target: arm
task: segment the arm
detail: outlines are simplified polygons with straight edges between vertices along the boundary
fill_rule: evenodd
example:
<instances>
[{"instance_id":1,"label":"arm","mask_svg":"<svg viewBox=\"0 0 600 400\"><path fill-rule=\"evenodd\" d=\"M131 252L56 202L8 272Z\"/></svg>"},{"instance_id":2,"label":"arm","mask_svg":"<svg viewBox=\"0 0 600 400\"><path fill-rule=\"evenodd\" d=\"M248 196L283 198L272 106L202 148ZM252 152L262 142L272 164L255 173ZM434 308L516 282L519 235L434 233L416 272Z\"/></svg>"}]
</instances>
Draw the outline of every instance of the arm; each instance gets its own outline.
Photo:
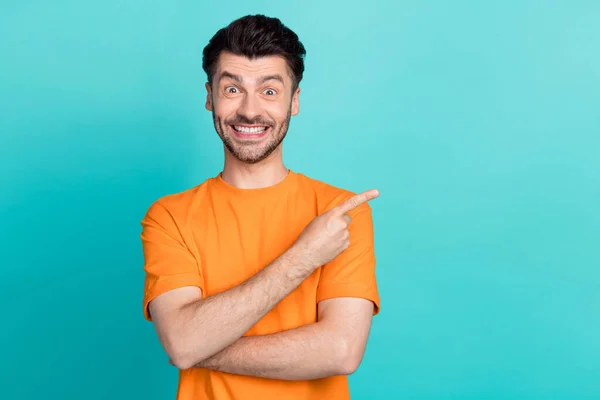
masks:
<instances>
[{"instance_id":1,"label":"arm","mask_svg":"<svg viewBox=\"0 0 600 400\"><path fill-rule=\"evenodd\" d=\"M149 308L160 341L175 366L181 369L186 369L198 364L231 345L237 340L320 266L330 262L349 246L348 220L343 215L378 195L375 190L354 196L342 204L317 217L309 224L290 248L260 272L241 284L226 291L203 299L200 287L181 287L167 291L150 301ZM169 242L156 244L162 251L176 246L178 254L182 251L179 245L163 238L170 235L166 232L160 238ZM169 253L166 257L160 257L161 263L169 264L173 253ZM152 252L149 248L147 256L152 257Z\"/></svg>"},{"instance_id":2,"label":"arm","mask_svg":"<svg viewBox=\"0 0 600 400\"><path fill-rule=\"evenodd\" d=\"M306 379L352 373L358 366L362 358L369 332L372 315L378 314L380 302L375 274L374 231L370 208L365 204L353 213L352 222L349 226L351 242L347 249L322 268L317 296L318 310L318 323L271 335L244 337L226 349L197 366L236 374L285 379Z\"/></svg>"},{"instance_id":3,"label":"arm","mask_svg":"<svg viewBox=\"0 0 600 400\"><path fill-rule=\"evenodd\" d=\"M150 312L154 321L158 336L174 365L181 369L189 368L235 342L280 301L298 286L314 269L299 262L290 252L286 252L260 272L241 284L227 291L202 299L202 290L196 287L185 287L176 289L160 295L150 303Z\"/></svg>"},{"instance_id":4,"label":"arm","mask_svg":"<svg viewBox=\"0 0 600 400\"><path fill-rule=\"evenodd\" d=\"M235 374L275 379L292 380L318 379L336 375L351 375L358 367L363 357L370 329L373 311L373 303L368 300L356 298L339 298L321 301L318 307L319 319L317 323L270 335L243 337L227 348L197 365L199 367Z\"/></svg>"}]
</instances>

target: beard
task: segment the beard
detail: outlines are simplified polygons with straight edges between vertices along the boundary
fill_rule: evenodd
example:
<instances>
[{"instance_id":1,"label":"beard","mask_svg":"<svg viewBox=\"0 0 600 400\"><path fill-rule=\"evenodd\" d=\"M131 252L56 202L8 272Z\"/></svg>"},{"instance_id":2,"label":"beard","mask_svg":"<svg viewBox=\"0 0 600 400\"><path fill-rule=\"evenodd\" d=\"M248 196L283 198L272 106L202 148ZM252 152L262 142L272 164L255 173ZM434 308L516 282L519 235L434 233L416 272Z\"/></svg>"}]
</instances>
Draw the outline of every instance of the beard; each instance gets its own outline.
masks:
<instances>
[{"instance_id":1,"label":"beard","mask_svg":"<svg viewBox=\"0 0 600 400\"><path fill-rule=\"evenodd\" d=\"M259 116L251 120L239 114L234 118L223 121L221 118L216 116L214 108L212 112L215 129L228 151L237 159L242 162L249 164L255 164L265 159L277 149L287 134L291 117L291 104L285 119L277 123L263 118ZM264 125L269 127L268 137L265 144L258 145L254 143L245 143L235 142L227 133L227 127L239 124L247 124Z\"/></svg>"}]
</instances>

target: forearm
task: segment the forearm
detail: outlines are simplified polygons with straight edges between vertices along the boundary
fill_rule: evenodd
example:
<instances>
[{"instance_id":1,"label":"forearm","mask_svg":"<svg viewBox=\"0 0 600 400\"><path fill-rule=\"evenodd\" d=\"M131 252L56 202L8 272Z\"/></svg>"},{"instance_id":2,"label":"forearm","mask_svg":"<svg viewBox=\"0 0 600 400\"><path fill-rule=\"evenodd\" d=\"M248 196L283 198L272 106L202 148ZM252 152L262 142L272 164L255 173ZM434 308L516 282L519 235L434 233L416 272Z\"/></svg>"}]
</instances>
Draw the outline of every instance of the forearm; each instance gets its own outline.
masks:
<instances>
[{"instance_id":1,"label":"forearm","mask_svg":"<svg viewBox=\"0 0 600 400\"><path fill-rule=\"evenodd\" d=\"M230 346L195 366L235 374L275 379L292 380L302 380L317 379L346 373L347 345L343 339L328 325L319 322L294 329L269 335L259 336L242 337Z\"/></svg>"},{"instance_id":2,"label":"forearm","mask_svg":"<svg viewBox=\"0 0 600 400\"><path fill-rule=\"evenodd\" d=\"M292 253L285 253L257 274L241 284L231 289L190 304L182 308L176 316L178 323L174 325L177 333L175 338L178 342L178 354L177 365L184 369L200 362L220 351L233 343L241 337L278 303L296 288L315 269L300 264Z\"/></svg>"}]
</instances>

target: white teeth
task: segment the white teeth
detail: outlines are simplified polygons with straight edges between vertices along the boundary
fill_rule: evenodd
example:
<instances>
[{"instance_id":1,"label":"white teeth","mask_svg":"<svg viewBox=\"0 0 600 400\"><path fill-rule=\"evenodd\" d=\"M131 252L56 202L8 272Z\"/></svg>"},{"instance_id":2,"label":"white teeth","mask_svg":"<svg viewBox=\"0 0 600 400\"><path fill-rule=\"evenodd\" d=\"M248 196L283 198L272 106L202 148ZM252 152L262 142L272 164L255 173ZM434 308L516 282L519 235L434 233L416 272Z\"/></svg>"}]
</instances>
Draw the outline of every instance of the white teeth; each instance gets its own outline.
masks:
<instances>
[{"instance_id":1,"label":"white teeth","mask_svg":"<svg viewBox=\"0 0 600 400\"><path fill-rule=\"evenodd\" d=\"M234 126L234 127L238 132L245 133L254 134L263 132L266 128L267 127L250 127L238 126Z\"/></svg>"}]
</instances>

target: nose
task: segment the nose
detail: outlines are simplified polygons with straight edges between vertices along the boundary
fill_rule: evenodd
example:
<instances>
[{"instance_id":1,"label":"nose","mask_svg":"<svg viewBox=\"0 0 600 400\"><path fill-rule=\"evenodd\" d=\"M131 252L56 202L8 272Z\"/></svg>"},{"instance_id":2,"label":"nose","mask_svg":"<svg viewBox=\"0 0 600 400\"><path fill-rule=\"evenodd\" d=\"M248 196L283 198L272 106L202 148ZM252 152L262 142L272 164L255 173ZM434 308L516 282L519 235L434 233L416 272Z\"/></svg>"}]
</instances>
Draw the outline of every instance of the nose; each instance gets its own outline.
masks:
<instances>
[{"instance_id":1,"label":"nose","mask_svg":"<svg viewBox=\"0 0 600 400\"><path fill-rule=\"evenodd\" d=\"M250 95L246 95L243 100L238 110L239 114L245 117L249 120L253 120L256 116L260 115L261 110L259 102L254 96Z\"/></svg>"}]
</instances>

